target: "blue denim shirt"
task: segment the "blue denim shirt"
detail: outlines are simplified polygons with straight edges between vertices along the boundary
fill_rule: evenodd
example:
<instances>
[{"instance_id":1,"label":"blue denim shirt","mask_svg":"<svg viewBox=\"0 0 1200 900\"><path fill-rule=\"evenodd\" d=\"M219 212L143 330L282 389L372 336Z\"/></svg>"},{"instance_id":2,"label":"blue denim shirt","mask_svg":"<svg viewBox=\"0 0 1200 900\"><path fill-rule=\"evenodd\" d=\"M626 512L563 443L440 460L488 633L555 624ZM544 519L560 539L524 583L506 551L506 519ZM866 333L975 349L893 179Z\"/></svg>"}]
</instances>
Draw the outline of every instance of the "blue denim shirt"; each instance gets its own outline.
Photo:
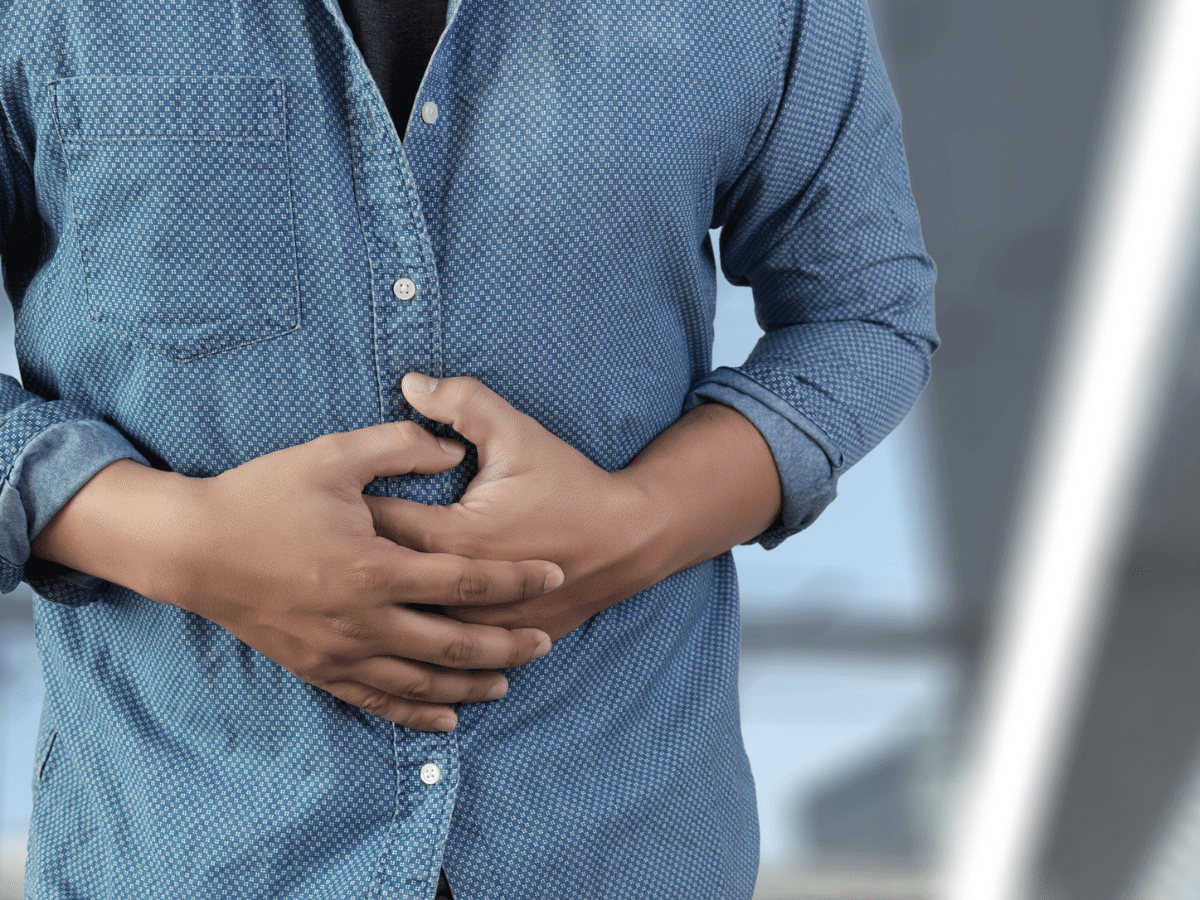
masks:
<instances>
[{"instance_id":1,"label":"blue denim shirt","mask_svg":"<svg viewBox=\"0 0 1200 900\"><path fill-rule=\"evenodd\" d=\"M760 540L770 546L807 525L833 496L836 478L898 423L926 381L933 346L932 265L923 249L901 146L899 118L862 5L854 0L461 0L427 70L404 146L332 0L0 0L0 245L23 382L0 382L0 588L31 582L47 689L37 762L26 890L32 898L431 898L443 864L458 898L749 898L758 860L754 791L738 728L736 577L729 554L682 572L589 620L541 659L513 671L504 700L464 707L453 734L424 734L391 725L302 682L203 618L29 556L29 541L80 485L111 460L127 457L201 477L320 435L412 416L398 388L406 371L475 376L603 467L615 471L692 405L712 400L738 408L768 437L785 489L783 516ZM744 366L710 371L716 277L708 230L720 226L725 275L753 289L764 336ZM448 474L376 480L372 493L451 503L471 476L470 461ZM400 277L417 285L411 300L392 293ZM419 777L428 762L441 770L433 785Z\"/></svg>"}]
</instances>

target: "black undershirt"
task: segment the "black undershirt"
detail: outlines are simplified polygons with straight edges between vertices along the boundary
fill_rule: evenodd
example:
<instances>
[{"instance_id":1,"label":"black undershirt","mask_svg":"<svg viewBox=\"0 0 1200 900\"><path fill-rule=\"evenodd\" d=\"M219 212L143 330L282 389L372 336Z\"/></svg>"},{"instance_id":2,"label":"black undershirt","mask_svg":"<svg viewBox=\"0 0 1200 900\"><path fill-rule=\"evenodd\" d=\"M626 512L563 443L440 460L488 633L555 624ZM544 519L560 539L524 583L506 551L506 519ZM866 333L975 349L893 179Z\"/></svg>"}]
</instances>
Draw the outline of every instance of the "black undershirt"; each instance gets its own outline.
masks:
<instances>
[{"instance_id":1,"label":"black undershirt","mask_svg":"<svg viewBox=\"0 0 1200 900\"><path fill-rule=\"evenodd\" d=\"M371 73L379 88L399 134L403 139L411 110L425 70L445 24L448 2L444 0L339 0L343 15Z\"/></svg>"}]
</instances>

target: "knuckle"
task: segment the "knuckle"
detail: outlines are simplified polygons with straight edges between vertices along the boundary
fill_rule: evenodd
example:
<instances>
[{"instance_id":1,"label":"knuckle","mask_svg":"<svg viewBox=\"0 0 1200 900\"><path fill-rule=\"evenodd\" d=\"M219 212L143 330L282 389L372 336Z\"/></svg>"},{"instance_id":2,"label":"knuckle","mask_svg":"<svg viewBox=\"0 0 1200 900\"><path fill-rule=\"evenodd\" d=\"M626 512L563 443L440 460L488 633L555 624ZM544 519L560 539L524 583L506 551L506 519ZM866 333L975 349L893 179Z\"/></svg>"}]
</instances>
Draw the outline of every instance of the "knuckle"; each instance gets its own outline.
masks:
<instances>
[{"instance_id":1,"label":"knuckle","mask_svg":"<svg viewBox=\"0 0 1200 900\"><path fill-rule=\"evenodd\" d=\"M469 605L482 603L488 600L492 593L491 582L485 575L476 571L468 571L461 574L454 587L455 599L460 603Z\"/></svg>"},{"instance_id":2,"label":"knuckle","mask_svg":"<svg viewBox=\"0 0 1200 900\"><path fill-rule=\"evenodd\" d=\"M334 614L329 617L328 626L331 633L342 640L357 643L367 641L372 637L372 629L364 622L357 618L340 614Z\"/></svg>"},{"instance_id":3,"label":"knuckle","mask_svg":"<svg viewBox=\"0 0 1200 900\"><path fill-rule=\"evenodd\" d=\"M478 640L472 635L468 633L461 633L446 646L443 652L443 657L446 664L452 667L469 667L479 655L480 647Z\"/></svg>"},{"instance_id":4,"label":"knuckle","mask_svg":"<svg viewBox=\"0 0 1200 900\"><path fill-rule=\"evenodd\" d=\"M391 698L379 691L372 690L367 692L358 705L367 712L377 716L386 718L393 706Z\"/></svg>"},{"instance_id":5,"label":"knuckle","mask_svg":"<svg viewBox=\"0 0 1200 900\"><path fill-rule=\"evenodd\" d=\"M385 579L383 574L377 566L360 561L351 567L347 573L347 583L353 597L375 596L382 592L385 586Z\"/></svg>"},{"instance_id":6,"label":"knuckle","mask_svg":"<svg viewBox=\"0 0 1200 900\"><path fill-rule=\"evenodd\" d=\"M416 672L406 680L398 695L414 700L423 701L430 699L433 694L433 682L431 676L424 672Z\"/></svg>"},{"instance_id":7,"label":"knuckle","mask_svg":"<svg viewBox=\"0 0 1200 900\"><path fill-rule=\"evenodd\" d=\"M397 434L397 439L410 449L415 446L425 437L426 433L418 424L410 420L393 423Z\"/></svg>"}]
</instances>

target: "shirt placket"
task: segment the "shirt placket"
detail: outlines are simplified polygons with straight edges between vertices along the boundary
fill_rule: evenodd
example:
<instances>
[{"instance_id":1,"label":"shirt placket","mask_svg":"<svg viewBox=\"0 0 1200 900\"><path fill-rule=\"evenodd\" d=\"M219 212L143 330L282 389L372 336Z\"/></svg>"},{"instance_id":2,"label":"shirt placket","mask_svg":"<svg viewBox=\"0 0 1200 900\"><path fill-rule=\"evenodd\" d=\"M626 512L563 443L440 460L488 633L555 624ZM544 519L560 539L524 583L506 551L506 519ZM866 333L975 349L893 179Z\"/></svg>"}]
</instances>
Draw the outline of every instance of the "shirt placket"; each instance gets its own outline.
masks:
<instances>
[{"instance_id":1,"label":"shirt placket","mask_svg":"<svg viewBox=\"0 0 1200 900\"><path fill-rule=\"evenodd\" d=\"M353 113L352 148L356 198L366 246L371 283L372 321L381 421L403 420L410 414L398 386L408 370L441 376L440 295L433 247L412 174L385 106L360 59L354 59L363 77L351 80L351 97Z\"/></svg>"},{"instance_id":2,"label":"shirt placket","mask_svg":"<svg viewBox=\"0 0 1200 900\"><path fill-rule=\"evenodd\" d=\"M457 742L453 735L418 732L398 727L395 731L396 785L397 814L393 826L393 834L380 874L381 898L434 897L441 868L459 780Z\"/></svg>"},{"instance_id":3,"label":"shirt placket","mask_svg":"<svg viewBox=\"0 0 1200 900\"><path fill-rule=\"evenodd\" d=\"M423 213L415 179L385 105L336 6L336 0L325 0L326 8L341 29L346 58L348 116L354 186L369 271L373 346L381 421L398 421L413 416L399 389L403 375L413 370L437 376L443 375L440 294L430 228ZM454 734L423 733L393 725L395 777L395 815L376 875L373 897L434 896L453 811L458 780L458 746ZM406 497L410 480L390 477L386 488L389 496ZM423 110L421 125L437 126L436 105Z\"/></svg>"}]
</instances>

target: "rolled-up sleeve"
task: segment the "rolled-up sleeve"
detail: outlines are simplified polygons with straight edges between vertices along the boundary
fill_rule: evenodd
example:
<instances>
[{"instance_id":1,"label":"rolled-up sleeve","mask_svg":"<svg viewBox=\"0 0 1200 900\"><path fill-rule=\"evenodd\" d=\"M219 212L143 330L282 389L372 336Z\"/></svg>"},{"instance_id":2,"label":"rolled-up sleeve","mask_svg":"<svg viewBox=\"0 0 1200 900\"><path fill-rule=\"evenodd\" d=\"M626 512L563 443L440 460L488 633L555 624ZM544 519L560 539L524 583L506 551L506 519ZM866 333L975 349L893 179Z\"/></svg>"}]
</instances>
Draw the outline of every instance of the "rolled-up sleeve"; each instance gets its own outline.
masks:
<instances>
[{"instance_id":1,"label":"rolled-up sleeve","mask_svg":"<svg viewBox=\"0 0 1200 900\"><path fill-rule=\"evenodd\" d=\"M900 423L929 379L931 355L939 343L934 324L934 265L924 248L903 150L899 112L879 54L866 8L859 2L816 1L793 4L780 51L779 92L739 170L718 185L713 225L721 227L721 265L730 283L752 287L758 321L765 333L742 366L717 369L692 388L687 407L711 401L733 406L756 425L773 451L785 494L782 515L757 541L769 548L810 524L835 496L837 478Z\"/></svg>"}]
</instances>

